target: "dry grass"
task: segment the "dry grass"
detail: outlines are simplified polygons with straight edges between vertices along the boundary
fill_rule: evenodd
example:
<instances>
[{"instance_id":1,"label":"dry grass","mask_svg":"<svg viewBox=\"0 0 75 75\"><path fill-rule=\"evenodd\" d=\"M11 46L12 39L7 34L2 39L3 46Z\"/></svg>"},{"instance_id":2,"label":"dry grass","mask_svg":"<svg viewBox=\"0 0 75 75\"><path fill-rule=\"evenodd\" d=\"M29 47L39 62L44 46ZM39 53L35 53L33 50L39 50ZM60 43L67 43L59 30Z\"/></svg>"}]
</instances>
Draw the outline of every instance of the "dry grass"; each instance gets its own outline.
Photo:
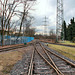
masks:
<instances>
[{"instance_id":1,"label":"dry grass","mask_svg":"<svg viewBox=\"0 0 75 75\"><path fill-rule=\"evenodd\" d=\"M63 55L75 61L75 48L62 46L57 45L49 44L49 47L57 51Z\"/></svg>"},{"instance_id":2,"label":"dry grass","mask_svg":"<svg viewBox=\"0 0 75 75\"><path fill-rule=\"evenodd\" d=\"M63 41L65 42L59 41L59 43L69 45L75 45L75 43L73 43L69 41Z\"/></svg>"},{"instance_id":3,"label":"dry grass","mask_svg":"<svg viewBox=\"0 0 75 75\"><path fill-rule=\"evenodd\" d=\"M22 51L16 51L3 53L0 54L0 75L9 75L10 71L15 63L19 60L23 59L22 58L23 53L25 53L23 49Z\"/></svg>"}]
</instances>

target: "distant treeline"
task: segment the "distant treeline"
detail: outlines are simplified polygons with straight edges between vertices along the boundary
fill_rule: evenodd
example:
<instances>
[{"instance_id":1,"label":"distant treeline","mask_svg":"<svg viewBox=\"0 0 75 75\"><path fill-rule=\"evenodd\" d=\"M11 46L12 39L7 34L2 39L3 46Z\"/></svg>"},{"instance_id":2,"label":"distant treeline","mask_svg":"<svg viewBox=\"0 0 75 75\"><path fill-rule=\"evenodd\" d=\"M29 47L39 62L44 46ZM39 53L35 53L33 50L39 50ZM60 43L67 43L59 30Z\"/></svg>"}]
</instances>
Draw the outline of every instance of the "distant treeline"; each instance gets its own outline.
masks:
<instances>
[{"instance_id":1,"label":"distant treeline","mask_svg":"<svg viewBox=\"0 0 75 75\"><path fill-rule=\"evenodd\" d=\"M64 40L68 40L74 42L75 42L75 21L74 17L70 20L70 24L66 25L66 22L64 21L62 26L61 39L64 37ZM64 33L63 34L63 32L64 32Z\"/></svg>"}]
</instances>

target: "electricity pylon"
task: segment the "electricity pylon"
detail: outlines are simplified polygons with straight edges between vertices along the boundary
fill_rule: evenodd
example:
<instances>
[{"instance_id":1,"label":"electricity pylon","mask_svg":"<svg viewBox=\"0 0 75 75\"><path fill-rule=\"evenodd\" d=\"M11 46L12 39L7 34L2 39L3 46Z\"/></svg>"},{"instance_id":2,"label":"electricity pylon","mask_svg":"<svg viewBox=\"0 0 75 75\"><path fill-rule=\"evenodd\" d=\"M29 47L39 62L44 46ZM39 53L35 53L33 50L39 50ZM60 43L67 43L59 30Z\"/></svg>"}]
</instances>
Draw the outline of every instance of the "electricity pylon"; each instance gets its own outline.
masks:
<instances>
[{"instance_id":1,"label":"electricity pylon","mask_svg":"<svg viewBox=\"0 0 75 75\"><path fill-rule=\"evenodd\" d=\"M61 30L63 33L64 36L63 28L62 30L62 25L64 20L63 7L63 0L57 0L57 10L56 23L56 39L58 43L58 39L61 34ZM63 37L63 39L64 39L64 38Z\"/></svg>"},{"instance_id":2,"label":"electricity pylon","mask_svg":"<svg viewBox=\"0 0 75 75\"><path fill-rule=\"evenodd\" d=\"M47 21L48 23L47 19L49 19L45 16L43 23L44 21L44 35L48 34L47 33Z\"/></svg>"}]
</instances>

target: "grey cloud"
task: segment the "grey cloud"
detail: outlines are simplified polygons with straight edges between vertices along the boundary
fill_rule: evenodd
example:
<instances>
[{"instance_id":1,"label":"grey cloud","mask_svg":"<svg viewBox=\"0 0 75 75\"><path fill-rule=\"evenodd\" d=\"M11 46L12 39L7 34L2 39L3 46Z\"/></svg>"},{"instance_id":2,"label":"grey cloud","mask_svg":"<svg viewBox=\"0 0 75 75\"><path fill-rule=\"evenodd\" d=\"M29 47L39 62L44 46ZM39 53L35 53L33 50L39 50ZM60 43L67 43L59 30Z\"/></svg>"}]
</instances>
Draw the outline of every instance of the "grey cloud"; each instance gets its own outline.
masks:
<instances>
[{"instance_id":1,"label":"grey cloud","mask_svg":"<svg viewBox=\"0 0 75 75\"><path fill-rule=\"evenodd\" d=\"M44 18L44 16L46 16L50 17L51 16L52 17L53 15L53 20L55 21L50 21L49 19L49 24L53 26L49 26L48 29L56 29L55 25L56 26L54 23L56 20L56 6L57 2L56 4L57 0L47 0L47 4L48 3L47 5L49 6L47 6L49 10L49 11L46 15L42 16L34 15L35 17L35 24L32 25L35 26L40 26L44 24L43 22ZM67 24L69 23L71 18L74 17L75 17L75 0L64 0L64 19L66 20ZM40 31L42 30L37 30ZM52 19L51 17L50 19ZM43 1L44 1L45 0L43 0ZM41 7L40 6L40 8L41 8ZM51 11L51 9L52 9L52 10Z\"/></svg>"},{"instance_id":2,"label":"grey cloud","mask_svg":"<svg viewBox=\"0 0 75 75\"><path fill-rule=\"evenodd\" d=\"M69 22L69 20L73 17L75 17L75 0L64 0L64 19L65 19L68 24Z\"/></svg>"}]
</instances>

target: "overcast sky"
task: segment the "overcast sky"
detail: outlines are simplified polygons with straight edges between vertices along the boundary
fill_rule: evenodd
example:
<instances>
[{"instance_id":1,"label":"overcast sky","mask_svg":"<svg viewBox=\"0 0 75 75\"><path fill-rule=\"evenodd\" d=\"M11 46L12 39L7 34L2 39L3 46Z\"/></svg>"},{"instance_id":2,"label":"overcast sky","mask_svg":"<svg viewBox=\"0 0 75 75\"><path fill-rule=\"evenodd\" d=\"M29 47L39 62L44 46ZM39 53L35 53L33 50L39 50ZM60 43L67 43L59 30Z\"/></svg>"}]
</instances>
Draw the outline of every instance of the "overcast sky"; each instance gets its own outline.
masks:
<instances>
[{"instance_id":1,"label":"overcast sky","mask_svg":"<svg viewBox=\"0 0 75 75\"><path fill-rule=\"evenodd\" d=\"M45 15L48 19L47 18L48 23L46 24L48 24L48 28L47 28L49 32L50 29L54 29L55 31L56 27L56 8L57 4L56 1L58 0L37 0L37 2L35 6L33 7L37 10L33 11L32 10L32 14L35 18L35 22L33 26L34 27L35 25L37 33L43 33L44 28L43 24L44 26L44 21L43 23L44 19ZM75 17L75 0L64 0L64 19L65 19L68 24L69 22L69 20L73 17Z\"/></svg>"}]
</instances>

